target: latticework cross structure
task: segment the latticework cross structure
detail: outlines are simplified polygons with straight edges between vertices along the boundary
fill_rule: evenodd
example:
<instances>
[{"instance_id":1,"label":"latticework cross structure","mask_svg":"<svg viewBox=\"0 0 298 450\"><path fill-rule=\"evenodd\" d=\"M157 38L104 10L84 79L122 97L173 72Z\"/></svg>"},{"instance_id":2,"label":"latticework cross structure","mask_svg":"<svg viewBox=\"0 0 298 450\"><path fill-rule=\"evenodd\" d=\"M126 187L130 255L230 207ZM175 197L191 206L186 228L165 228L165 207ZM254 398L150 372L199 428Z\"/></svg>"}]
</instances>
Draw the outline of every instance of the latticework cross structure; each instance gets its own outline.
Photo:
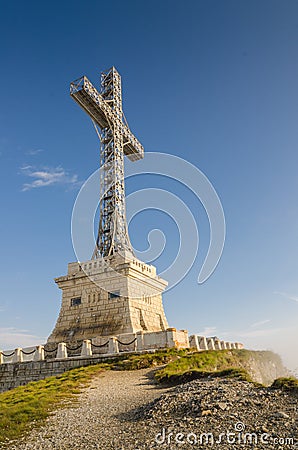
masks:
<instances>
[{"instance_id":1,"label":"latticework cross structure","mask_svg":"<svg viewBox=\"0 0 298 450\"><path fill-rule=\"evenodd\" d=\"M132 133L129 128L122 110L122 100L121 77L116 69L113 67L107 71L101 73L101 88L99 93L85 75L71 84L70 93L72 97L85 111L100 129L100 161L101 171L100 186L101 190L100 201L100 215L98 233L93 259L110 256L116 253L133 253L128 233L126 217L124 173L124 154L131 160L135 161L144 157L144 148Z\"/></svg>"}]
</instances>

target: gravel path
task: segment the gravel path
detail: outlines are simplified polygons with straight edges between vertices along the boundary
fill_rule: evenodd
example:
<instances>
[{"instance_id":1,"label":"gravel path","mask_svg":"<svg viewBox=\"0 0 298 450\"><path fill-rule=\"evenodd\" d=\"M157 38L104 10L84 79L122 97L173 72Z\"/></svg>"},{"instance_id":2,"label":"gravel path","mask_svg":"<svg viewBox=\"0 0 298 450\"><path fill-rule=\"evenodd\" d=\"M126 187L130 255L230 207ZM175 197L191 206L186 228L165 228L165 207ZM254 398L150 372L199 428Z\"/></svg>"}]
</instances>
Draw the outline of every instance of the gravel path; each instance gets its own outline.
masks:
<instances>
[{"instance_id":1,"label":"gravel path","mask_svg":"<svg viewBox=\"0 0 298 450\"><path fill-rule=\"evenodd\" d=\"M11 445L9 450L61 450L82 449L87 450L91 449L110 450L134 450L151 448L140 444L138 436L145 436L153 441L155 436L152 426L148 423L147 427L140 423L126 421L130 418L129 412L159 397L165 390L155 385L152 375L152 370L145 369L136 371L109 371L103 372L93 380L91 385L80 394L79 404L73 407L58 410L47 419L43 427L32 431L31 435L21 440L18 445Z\"/></svg>"}]
</instances>

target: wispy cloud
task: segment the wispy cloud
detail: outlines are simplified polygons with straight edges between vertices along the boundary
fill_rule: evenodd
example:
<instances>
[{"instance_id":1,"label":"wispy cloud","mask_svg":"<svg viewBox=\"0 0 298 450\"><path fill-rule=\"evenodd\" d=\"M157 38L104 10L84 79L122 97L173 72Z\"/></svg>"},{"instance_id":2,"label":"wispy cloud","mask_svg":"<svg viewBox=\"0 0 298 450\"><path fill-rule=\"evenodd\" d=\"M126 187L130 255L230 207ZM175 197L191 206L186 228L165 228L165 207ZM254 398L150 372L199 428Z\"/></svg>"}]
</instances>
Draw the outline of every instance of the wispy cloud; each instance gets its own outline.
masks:
<instances>
[{"instance_id":1,"label":"wispy cloud","mask_svg":"<svg viewBox=\"0 0 298 450\"><path fill-rule=\"evenodd\" d=\"M264 320L264 321L254 324L253 324L248 327L244 329L239 329L231 330L228 332L221 332L219 336L224 336L228 334L230 337L230 339L234 339L236 340L244 338L250 338L267 337L274 336L276 337L283 333L289 332L289 327L262 327L261 324L262 322L267 324L267 323L272 321L268 319L268 322Z\"/></svg>"},{"instance_id":2,"label":"wispy cloud","mask_svg":"<svg viewBox=\"0 0 298 450\"><path fill-rule=\"evenodd\" d=\"M260 337L277 335L287 330L287 328L267 328L265 329L258 329L250 331L239 332L238 335L241 338L249 338Z\"/></svg>"},{"instance_id":3,"label":"wispy cloud","mask_svg":"<svg viewBox=\"0 0 298 450\"><path fill-rule=\"evenodd\" d=\"M0 328L0 346L2 350L12 349L18 347L24 347L36 345L41 344L45 341L45 338L34 335L30 333L30 331L23 329L19 329L12 327Z\"/></svg>"},{"instance_id":4,"label":"wispy cloud","mask_svg":"<svg viewBox=\"0 0 298 450\"><path fill-rule=\"evenodd\" d=\"M254 323L249 326L252 328L257 328L270 322L272 320L268 319L264 319L266 320L259 321Z\"/></svg>"},{"instance_id":5,"label":"wispy cloud","mask_svg":"<svg viewBox=\"0 0 298 450\"><path fill-rule=\"evenodd\" d=\"M26 154L30 156L34 156L43 152L45 151L42 149L31 149L27 151Z\"/></svg>"},{"instance_id":6,"label":"wispy cloud","mask_svg":"<svg viewBox=\"0 0 298 450\"><path fill-rule=\"evenodd\" d=\"M198 334L204 336L214 336L217 329L215 326L206 326L203 330L195 334Z\"/></svg>"},{"instance_id":7,"label":"wispy cloud","mask_svg":"<svg viewBox=\"0 0 298 450\"><path fill-rule=\"evenodd\" d=\"M26 191L47 186L56 185L68 185L77 186L80 184L78 180L78 176L76 174L72 175L65 170L61 166L53 168L49 167L44 167L40 169L33 166L28 165L21 167L21 170L24 175L33 179L33 181L28 183L23 184L22 191Z\"/></svg>"},{"instance_id":8,"label":"wispy cloud","mask_svg":"<svg viewBox=\"0 0 298 450\"><path fill-rule=\"evenodd\" d=\"M287 330L287 328L275 328L268 326L263 327L273 321L270 319L264 319L264 320L253 323L247 327L243 329L232 329L224 331L217 330L215 327L206 327L202 334L208 335L210 336L214 336L216 331L218 336L225 339L238 341L245 338L254 338L272 336L277 335Z\"/></svg>"},{"instance_id":9,"label":"wispy cloud","mask_svg":"<svg viewBox=\"0 0 298 450\"><path fill-rule=\"evenodd\" d=\"M285 332L288 328L256 328L264 324L270 322L270 320L263 321L250 325L250 327L246 329L240 330L232 330L218 332L218 336L225 339L238 341L245 338L254 338L272 336L276 336L280 333Z\"/></svg>"},{"instance_id":10,"label":"wispy cloud","mask_svg":"<svg viewBox=\"0 0 298 450\"><path fill-rule=\"evenodd\" d=\"M273 294L276 294L293 301L298 302L298 297L296 296L285 293L284 292L274 291Z\"/></svg>"}]
</instances>

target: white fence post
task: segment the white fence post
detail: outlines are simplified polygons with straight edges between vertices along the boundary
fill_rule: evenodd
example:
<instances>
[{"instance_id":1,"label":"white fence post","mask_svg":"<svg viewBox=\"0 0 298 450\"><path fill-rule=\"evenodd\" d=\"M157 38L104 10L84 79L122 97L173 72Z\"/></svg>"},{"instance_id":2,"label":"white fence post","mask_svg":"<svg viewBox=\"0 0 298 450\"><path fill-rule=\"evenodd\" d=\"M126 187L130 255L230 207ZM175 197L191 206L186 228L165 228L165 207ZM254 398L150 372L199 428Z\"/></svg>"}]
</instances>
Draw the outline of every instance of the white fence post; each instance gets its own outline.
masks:
<instances>
[{"instance_id":1,"label":"white fence post","mask_svg":"<svg viewBox=\"0 0 298 450\"><path fill-rule=\"evenodd\" d=\"M200 347L203 350L208 350L208 346L207 339L205 336L198 336L198 339Z\"/></svg>"},{"instance_id":2,"label":"white fence post","mask_svg":"<svg viewBox=\"0 0 298 450\"><path fill-rule=\"evenodd\" d=\"M66 343L59 343L58 345L58 349L56 359L64 359L68 357L66 346Z\"/></svg>"},{"instance_id":3,"label":"white fence post","mask_svg":"<svg viewBox=\"0 0 298 450\"><path fill-rule=\"evenodd\" d=\"M214 346L216 350L220 350L222 349L221 344L221 343L218 339L214 339Z\"/></svg>"},{"instance_id":4,"label":"white fence post","mask_svg":"<svg viewBox=\"0 0 298 450\"><path fill-rule=\"evenodd\" d=\"M84 357L88 357L92 356L91 340L84 340L82 345L81 356Z\"/></svg>"},{"instance_id":5,"label":"white fence post","mask_svg":"<svg viewBox=\"0 0 298 450\"><path fill-rule=\"evenodd\" d=\"M136 350L138 351L142 351L144 348L144 332L141 330L136 333L136 339L137 337L136 344Z\"/></svg>"},{"instance_id":6,"label":"white fence post","mask_svg":"<svg viewBox=\"0 0 298 450\"><path fill-rule=\"evenodd\" d=\"M22 349L20 348L16 348L14 353L12 361L13 363L18 362L23 362L23 358Z\"/></svg>"},{"instance_id":7,"label":"white fence post","mask_svg":"<svg viewBox=\"0 0 298 450\"><path fill-rule=\"evenodd\" d=\"M40 345L38 345L37 347L36 345L36 350L34 354L33 361L38 361L43 360L45 359L44 350L44 346Z\"/></svg>"},{"instance_id":8,"label":"white fence post","mask_svg":"<svg viewBox=\"0 0 298 450\"><path fill-rule=\"evenodd\" d=\"M119 349L118 342L117 338L114 336L110 337L109 336L108 349L108 353L110 354L115 353L119 353Z\"/></svg>"},{"instance_id":9,"label":"white fence post","mask_svg":"<svg viewBox=\"0 0 298 450\"><path fill-rule=\"evenodd\" d=\"M207 342L208 350L215 350L214 339L212 338L207 338Z\"/></svg>"},{"instance_id":10,"label":"white fence post","mask_svg":"<svg viewBox=\"0 0 298 450\"><path fill-rule=\"evenodd\" d=\"M191 335L189 339L189 343L191 348L195 348L197 351L202 350L200 346L200 340L198 335Z\"/></svg>"}]
</instances>

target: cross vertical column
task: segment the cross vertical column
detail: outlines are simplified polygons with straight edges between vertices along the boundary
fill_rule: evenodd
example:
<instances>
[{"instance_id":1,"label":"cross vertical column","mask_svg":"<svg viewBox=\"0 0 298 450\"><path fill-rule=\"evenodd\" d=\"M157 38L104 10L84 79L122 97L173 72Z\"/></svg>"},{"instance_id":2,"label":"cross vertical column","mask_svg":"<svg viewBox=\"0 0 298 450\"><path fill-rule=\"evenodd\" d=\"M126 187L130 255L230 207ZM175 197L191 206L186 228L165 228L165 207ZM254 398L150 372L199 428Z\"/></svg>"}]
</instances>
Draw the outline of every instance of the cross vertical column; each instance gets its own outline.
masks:
<instances>
[{"instance_id":1,"label":"cross vertical column","mask_svg":"<svg viewBox=\"0 0 298 450\"><path fill-rule=\"evenodd\" d=\"M101 136L100 163L102 167L100 185L101 185L100 216L98 234L96 247L93 258L110 256L116 252L129 252L133 254L132 247L129 239L126 220L124 173L124 156L122 126L122 101L121 78L116 69L113 67L107 72L101 74L101 95L104 102L108 104L112 110L113 114L110 119L108 125L102 129Z\"/></svg>"}]
</instances>

